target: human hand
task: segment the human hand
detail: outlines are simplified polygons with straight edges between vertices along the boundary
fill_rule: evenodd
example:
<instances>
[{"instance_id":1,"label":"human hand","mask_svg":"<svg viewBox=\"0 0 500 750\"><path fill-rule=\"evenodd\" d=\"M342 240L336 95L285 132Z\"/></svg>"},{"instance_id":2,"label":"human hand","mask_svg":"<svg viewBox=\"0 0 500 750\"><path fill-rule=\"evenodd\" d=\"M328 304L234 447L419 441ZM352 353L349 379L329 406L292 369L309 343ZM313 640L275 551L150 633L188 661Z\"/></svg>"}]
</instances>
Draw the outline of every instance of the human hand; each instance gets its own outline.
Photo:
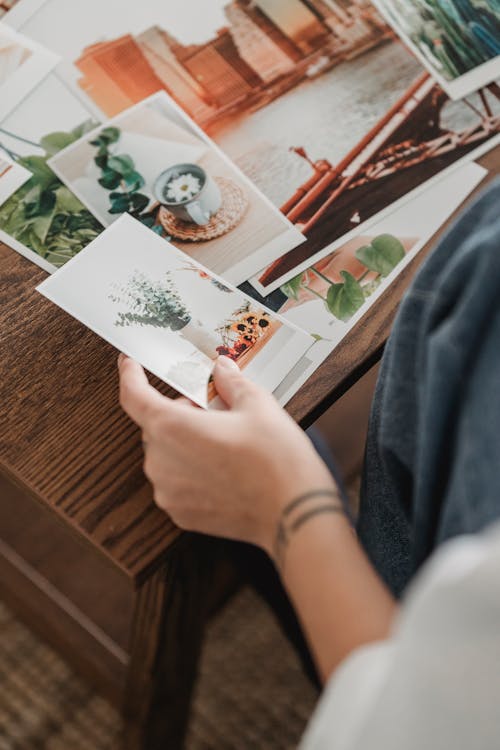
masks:
<instances>
[{"instance_id":1,"label":"human hand","mask_svg":"<svg viewBox=\"0 0 500 750\"><path fill-rule=\"evenodd\" d=\"M204 411L183 398L173 400L163 396L149 384L143 369L137 362L121 355L119 359L120 387L120 402L123 408L142 430L145 447L144 472L153 485L155 501L180 528L257 544L271 554L279 517L284 506L300 494L319 488L334 488L334 482L328 469L305 434L277 403L272 395L253 384L242 375L236 364L226 357L219 357L214 370L214 379L217 391L229 409L225 411Z\"/></svg>"}]
</instances>

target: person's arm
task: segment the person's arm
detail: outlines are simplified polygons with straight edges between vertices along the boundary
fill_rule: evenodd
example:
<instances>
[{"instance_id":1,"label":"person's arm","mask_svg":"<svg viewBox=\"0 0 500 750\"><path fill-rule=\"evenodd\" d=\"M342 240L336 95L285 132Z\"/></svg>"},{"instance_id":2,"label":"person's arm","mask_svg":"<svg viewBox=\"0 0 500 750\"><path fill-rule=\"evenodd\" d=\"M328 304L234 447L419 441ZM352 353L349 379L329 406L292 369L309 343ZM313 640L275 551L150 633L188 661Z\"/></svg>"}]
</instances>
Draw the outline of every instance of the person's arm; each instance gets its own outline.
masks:
<instances>
[{"instance_id":1,"label":"person's arm","mask_svg":"<svg viewBox=\"0 0 500 750\"><path fill-rule=\"evenodd\" d=\"M305 434L277 404L273 397L246 380L231 359L219 358L214 373L216 388L228 407L227 411L203 411L184 399L171 400L161 395L149 384L142 368L135 362L122 356L119 361L121 405L142 430L145 449L144 469L153 486L155 500L181 528L257 544L275 559L308 638L322 676L326 680L341 660L358 646L387 637L396 609L394 601L365 556L343 511L334 479Z\"/></svg>"},{"instance_id":2,"label":"person's arm","mask_svg":"<svg viewBox=\"0 0 500 750\"><path fill-rule=\"evenodd\" d=\"M324 513L313 517L302 525L290 540L284 559L282 579L298 614L312 650L321 676L325 682L337 665L352 651L361 645L388 637L396 609L395 602L367 559L344 515Z\"/></svg>"}]
</instances>

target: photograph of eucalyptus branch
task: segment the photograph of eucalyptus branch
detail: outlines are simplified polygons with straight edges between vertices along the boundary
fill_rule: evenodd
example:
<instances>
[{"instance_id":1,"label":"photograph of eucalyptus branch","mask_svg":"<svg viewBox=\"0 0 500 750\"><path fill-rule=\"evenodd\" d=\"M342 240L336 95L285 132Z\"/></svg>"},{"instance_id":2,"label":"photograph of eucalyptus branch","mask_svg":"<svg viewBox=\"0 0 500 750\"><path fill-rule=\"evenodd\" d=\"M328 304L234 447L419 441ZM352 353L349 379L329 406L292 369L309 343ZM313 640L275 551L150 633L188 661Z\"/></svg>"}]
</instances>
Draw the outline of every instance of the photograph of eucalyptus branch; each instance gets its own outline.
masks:
<instances>
[{"instance_id":1,"label":"photograph of eucalyptus branch","mask_svg":"<svg viewBox=\"0 0 500 750\"><path fill-rule=\"evenodd\" d=\"M210 376L218 355L229 356L253 380L272 391L313 343L311 337L202 267L135 218L125 214L109 227L76 257L40 285L39 291L119 349L138 360L149 370L199 405L206 408L216 397Z\"/></svg>"}]
</instances>

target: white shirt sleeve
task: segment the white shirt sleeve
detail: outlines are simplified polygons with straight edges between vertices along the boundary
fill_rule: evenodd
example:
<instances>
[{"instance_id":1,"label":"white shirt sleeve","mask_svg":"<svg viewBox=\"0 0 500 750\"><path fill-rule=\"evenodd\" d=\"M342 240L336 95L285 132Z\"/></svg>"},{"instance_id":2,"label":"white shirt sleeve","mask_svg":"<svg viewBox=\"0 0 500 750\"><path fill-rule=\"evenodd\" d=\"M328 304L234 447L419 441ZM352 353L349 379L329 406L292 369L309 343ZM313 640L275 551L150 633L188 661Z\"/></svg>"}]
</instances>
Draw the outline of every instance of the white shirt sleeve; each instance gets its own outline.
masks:
<instances>
[{"instance_id":1,"label":"white shirt sleeve","mask_svg":"<svg viewBox=\"0 0 500 750\"><path fill-rule=\"evenodd\" d=\"M500 525L495 525L489 532L472 537L462 537L444 545L418 576L402 606L392 637L386 641L360 648L345 660L328 683L300 746L300 750L500 750Z\"/></svg>"}]
</instances>

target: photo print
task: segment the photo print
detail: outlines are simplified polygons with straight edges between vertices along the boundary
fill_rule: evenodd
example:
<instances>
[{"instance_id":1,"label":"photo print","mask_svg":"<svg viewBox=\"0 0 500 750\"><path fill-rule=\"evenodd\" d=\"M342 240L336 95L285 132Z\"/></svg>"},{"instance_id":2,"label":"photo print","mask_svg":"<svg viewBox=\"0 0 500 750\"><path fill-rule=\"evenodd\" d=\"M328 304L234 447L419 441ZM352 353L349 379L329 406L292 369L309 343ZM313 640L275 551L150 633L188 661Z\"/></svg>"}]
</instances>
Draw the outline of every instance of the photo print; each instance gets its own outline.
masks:
<instances>
[{"instance_id":1,"label":"photo print","mask_svg":"<svg viewBox=\"0 0 500 750\"><path fill-rule=\"evenodd\" d=\"M95 128L97 122L83 104L52 72L5 118L0 121L0 146L17 165L30 173L30 178L0 206L0 240L49 272L62 265L76 254L101 232L103 227L68 188L60 181L48 165L48 161L56 152L82 136L86 131Z\"/></svg>"},{"instance_id":2,"label":"photo print","mask_svg":"<svg viewBox=\"0 0 500 750\"><path fill-rule=\"evenodd\" d=\"M480 155L500 142L500 88L491 82L460 101L453 101L398 38L374 6L364 0L347 0L343 4L312 0L198 0L145 0L140 5L109 0L105 4L92 0L73 8L64 0L22 0L23 18L18 17L19 29L58 52L63 57L57 72L100 120L117 115L161 88L201 127L307 239L265 268L259 278L258 288L267 294L295 275L296 269L334 250L409 199L444 172ZM68 35L57 34L58 22L68 27ZM35 10L29 18L27 9L32 1ZM10 21L16 23L16 7Z\"/></svg>"},{"instance_id":3,"label":"photo print","mask_svg":"<svg viewBox=\"0 0 500 750\"><path fill-rule=\"evenodd\" d=\"M48 165L103 226L108 226L122 214L128 213L198 261L235 284L241 283L261 268L263 263L274 260L304 241L303 235L254 186L164 92L159 92L112 119L59 152L48 161Z\"/></svg>"},{"instance_id":4,"label":"photo print","mask_svg":"<svg viewBox=\"0 0 500 750\"><path fill-rule=\"evenodd\" d=\"M0 120L12 111L55 67L59 59L57 55L21 34L17 33L4 23L0 21Z\"/></svg>"},{"instance_id":5,"label":"photo print","mask_svg":"<svg viewBox=\"0 0 500 750\"><path fill-rule=\"evenodd\" d=\"M0 18L2 18L5 14L9 12L19 0L2 0L0 3Z\"/></svg>"},{"instance_id":6,"label":"photo print","mask_svg":"<svg viewBox=\"0 0 500 750\"><path fill-rule=\"evenodd\" d=\"M31 173L26 169L8 157L8 155L0 150L0 207L15 192L25 183L31 178Z\"/></svg>"},{"instance_id":7,"label":"photo print","mask_svg":"<svg viewBox=\"0 0 500 750\"><path fill-rule=\"evenodd\" d=\"M126 213L104 231L90 245L38 287L41 293L121 351L137 360L152 373L201 406L217 405L218 401L210 377L216 358L221 354L232 358L251 380L273 391L312 345L312 337L280 317L213 274Z\"/></svg>"},{"instance_id":8,"label":"photo print","mask_svg":"<svg viewBox=\"0 0 500 750\"><path fill-rule=\"evenodd\" d=\"M301 272L265 299L257 294L250 284L244 286L260 304L265 304L278 313L286 320L312 335L316 342L274 393L281 403L286 403L356 324L369 313L371 307L390 286L404 268L429 241L485 177L487 171L473 162L463 166L437 184L421 192L413 202L404 204L375 224L364 234L347 241L344 245Z\"/></svg>"},{"instance_id":9,"label":"photo print","mask_svg":"<svg viewBox=\"0 0 500 750\"><path fill-rule=\"evenodd\" d=\"M394 30L434 77L451 99L458 99L468 95L500 78L500 7L497 0L449 0L445 3L435 0L373 0L376 6Z\"/></svg>"}]
</instances>

